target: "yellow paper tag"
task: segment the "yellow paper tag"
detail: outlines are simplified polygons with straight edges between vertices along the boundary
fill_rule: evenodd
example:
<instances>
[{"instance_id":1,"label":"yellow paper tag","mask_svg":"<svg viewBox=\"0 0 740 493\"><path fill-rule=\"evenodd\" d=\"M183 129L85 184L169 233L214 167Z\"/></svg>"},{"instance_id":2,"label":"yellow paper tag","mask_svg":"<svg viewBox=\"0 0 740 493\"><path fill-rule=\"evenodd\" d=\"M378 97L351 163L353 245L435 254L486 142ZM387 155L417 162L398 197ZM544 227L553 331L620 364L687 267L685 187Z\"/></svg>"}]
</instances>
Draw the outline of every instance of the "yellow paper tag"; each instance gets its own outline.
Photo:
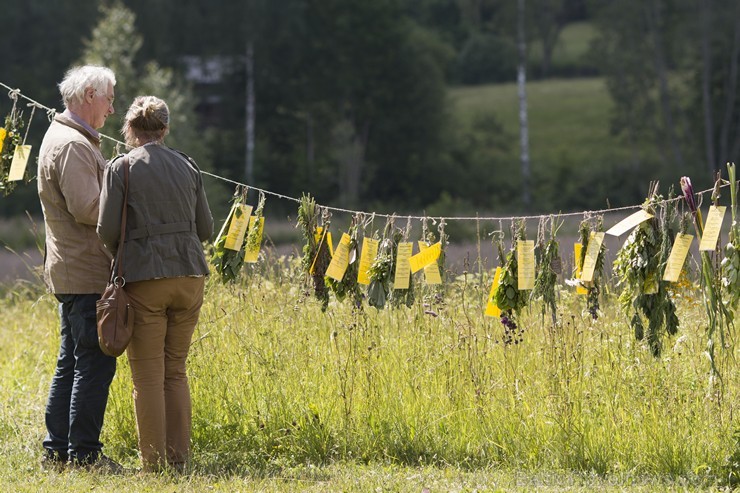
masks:
<instances>
[{"instance_id":1,"label":"yellow paper tag","mask_svg":"<svg viewBox=\"0 0 740 493\"><path fill-rule=\"evenodd\" d=\"M377 255L379 244L379 240L366 237L363 240L362 249L358 271L358 276L357 281L359 284L370 285L369 270Z\"/></svg>"},{"instance_id":2,"label":"yellow paper tag","mask_svg":"<svg viewBox=\"0 0 740 493\"><path fill-rule=\"evenodd\" d=\"M575 278L580 280L582 272L582 266L581 257L583 244L579 243L574 243L574 254L575 274ZM584 287L579 284L576 288L576 294L583 295L588 295L588 290Z\"/></svg>"},{"instance_id":3,"label":"yellow paper tag","mask_svg":"<svg viewBox=\"0 0 740 493\"><path fill-rule=\"evenodd\" d=\"M441 243L439 242L428 248L426 242L418 242L421 252L409 258L411 272L415 273L436 261L441 253ZM421 247L423 243L424 248Z\"/></svg>"},{"instance_id":4,"label":"yellow paper tag","mask_svg":"<svg viewBox=\"0 0 740 493\"><path fill-rule=\"evenodd\" d=\"M693 235L679 233L677 234L667 262L663 279L664 281L673 282L677 282L679 278L693 239Z\"/></svg>"},{"instance_id":5,"label":"yellow paper tag","mask_svg":"<svg viewBox=\"0 0 740 493\"><path fill-rule=\"evenodd\" d=\"M338 281L342 280L347 268L349 264L349 249L351 238L348 234L343 233L334 255L326 272L326 276L330 277Z\"/></svg>"},{"instance_id":6,"label":"yellow paper tag","mask_svg":"<svg viewBox=\"0 0 740 493\"><path fill-rule=\"evenodd\" d=\"M501 312L494 300L494 297L497 290L500 277L502 271L501 267L497 267L494 276L493 280L489 294L488 299L485 315L491 317L500 317Z\"/></svg>"},{"instance_id":7,"label":"yellow paper tag","mask_svg":"<svg viewBox=\"0 0 740 493\"><path fill-rule=\"evenodd\" d=\"M241 204L237 204L231 219L224 247L233 250L240 251L249 222L250 215L252 210L252 206Z\"/></svg>"},{"instance_id":8,"label":"yellow paper tag","mask_svg":"<svg viewBox=\"0 0 740 493\"><path fill-rule=\"evenodd\" d=\"M715 250L720 233L723 220L726 210L726 206L710 206L708 215L699 246L699 251L713 251Z\"/></svg>"},{"instance_id":9,"label":"yellow paper tag","mask_svg":"<svg viewBox=\"0 0 740 493\"><path fill-rule=\"evenodd\" d=\"M532 240L518 240L517 245L517 266L518 290L530 290L534 288L535 274L534 241Z\"/></svg>"},{"instance_id":10,"label":"yellow paper tag","mask_svg":"<svg viewBox=\"0 0 740 493\"><path fill-rule=\"evenodd\" d=\"M413 243L409 242L402 242L398 244L395 275L393 289L408 289L410 285L410 277L411 273L409 259L411 256L413 247Z\"/></svg>"},{"instance_id":11,"label":"yellow paper tag","mask_svg":"<svg viewBox=\"0 0 740 493\"><path fill-rule=\"evenodd\" d=\"M264 217L251 216L249 223L249 230L251 231L255 222L255 221L259 219L259 223L258 228L256 232L257 239L255 243L251 247L248 245L244 261L247 263L257 263L261 246L263 232L264 226Z\"/></svg>"},{"instance_id":12,"label":"yellow paper tag","mask_svg":"<svg viewBox=\"0 0 740 493\"><path fill-rule=\"evenodd\" d=\"M622 234L654 216L643 209L640 210L629 216L612 227L605 233L613 236L621 236Z\"/></svg>"},{"instance_id":13,"label":"yellow paper tag","mask_svg":"<svg viewBox=\"0 0 740 493\"><path fill-rule=\"evenodd\" d=\"M420 241L418 243L421 253L414 256L411 259L439 245L439 252L436 253L434 260L423 268L425 281L427 285L435 285L442 284L442 280L437 261L441 252L441 243L437 243L430 248L426 242ZM413 272L413 265L412 270Z\"/></svg>"},{"instance_id":14,"label":"yellow paper tag","mask_svg":"<svg viewBox=\"0 0 740 493\"><path fill-rule=\"evenodd\" d=\"M31 145L17 145L15 149L8 176L8 181L15 181L22 180L23 178L32 147Z\"/></svg>"},{"instance_id":15,"label":"yellow paper tag","mask_svg":"<svg viewBox=\"0 0 740 493\"><path fill-rule=\"evenodd\" d=\"M589 241L580 279L583 281L588 282L593 281L594 273L598 257L605 234L604 232L600 232L596 233L592 232Z\"/></svg>"}]
</instances>

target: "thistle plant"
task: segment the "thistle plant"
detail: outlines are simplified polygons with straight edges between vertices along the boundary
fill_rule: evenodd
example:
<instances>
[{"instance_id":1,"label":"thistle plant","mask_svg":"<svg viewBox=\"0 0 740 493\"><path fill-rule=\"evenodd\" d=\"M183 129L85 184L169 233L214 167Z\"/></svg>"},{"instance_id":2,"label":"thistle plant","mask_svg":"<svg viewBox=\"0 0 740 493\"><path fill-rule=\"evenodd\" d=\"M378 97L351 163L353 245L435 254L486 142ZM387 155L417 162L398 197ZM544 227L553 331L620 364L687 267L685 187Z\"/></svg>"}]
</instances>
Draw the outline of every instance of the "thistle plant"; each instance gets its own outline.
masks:
<instances>
[{"instance_id":1,"label":"thistle plant","mask_svg":"<svg viewBox=\"0 0 740 493\"><path fill-rule=\"evenodd\" d=\"M388 219L384 229L383 238L379 245L377 257L370 266L368 274L370 279L370 284L368 288L368 304L382 310L391 295L393 278L395 271L395 262L397 251L397 244L402 238L402 232L394 226L394 217Z\"/></svg>"}]
</instances>

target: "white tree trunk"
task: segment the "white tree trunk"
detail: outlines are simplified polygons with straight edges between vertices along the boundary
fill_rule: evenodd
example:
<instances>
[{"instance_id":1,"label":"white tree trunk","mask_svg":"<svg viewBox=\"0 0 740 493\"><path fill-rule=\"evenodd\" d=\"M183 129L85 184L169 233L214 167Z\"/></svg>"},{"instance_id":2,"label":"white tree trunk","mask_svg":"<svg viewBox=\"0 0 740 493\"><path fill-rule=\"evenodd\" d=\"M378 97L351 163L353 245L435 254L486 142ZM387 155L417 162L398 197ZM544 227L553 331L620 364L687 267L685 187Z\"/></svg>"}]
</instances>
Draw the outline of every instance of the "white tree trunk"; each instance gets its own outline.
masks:
<instances>
[{"instance_id":1,"label":"white tree trunk","mask_svg":"<svg viewBox=\"0 0 740 493\"><path fill-rule=\"evenodd\" d=\"M531 204L530 187L530 159L529 152L528 119L526 84L526 44L524 20L525 14L525 0L518 0L518 26L517 30L518 46L518 67L517 80L519 104L520 139L521 149L522 198L525 209L529 209Z\"/></svg>"},{"instance_id":2,"label":"white tree trunk","mask_svg":"<svg viewBox=\"0 0 740 493\"><path fill-rule=\"evenodd\" d=\"M254 79L254 61L253 44L251 40L247 42L246 53L246 129L245 172L247 184L253 184L254 180L254 155L255 139L254 135L255 123L255 102Z\"/></svg>"}]
</instances>

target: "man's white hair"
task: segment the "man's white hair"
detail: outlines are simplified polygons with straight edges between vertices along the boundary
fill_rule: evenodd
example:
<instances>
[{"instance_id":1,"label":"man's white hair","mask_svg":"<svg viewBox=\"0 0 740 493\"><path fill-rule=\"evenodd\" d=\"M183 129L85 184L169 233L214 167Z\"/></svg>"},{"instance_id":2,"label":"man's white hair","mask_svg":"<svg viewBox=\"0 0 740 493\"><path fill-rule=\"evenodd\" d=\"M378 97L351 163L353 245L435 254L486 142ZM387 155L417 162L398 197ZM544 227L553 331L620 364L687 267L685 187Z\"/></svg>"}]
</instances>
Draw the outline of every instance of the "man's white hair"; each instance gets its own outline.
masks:
<instances>
[{"instance_id":1,"label":"man's white hair","mask_svg":"<svg viewBox=\"0 0 740 493\"><path fill-rule=\"evenodd\" d=\"M84 100L85 89L92 88L99 92L105 94L108 88L108 84L115 86L116 82L115 76L112 70L106 67L90 65L72 67L65 75L64 79L59 84L59 88L65 107L69 107L70 103L82 103Z\"/></svg>"}]
</instances>

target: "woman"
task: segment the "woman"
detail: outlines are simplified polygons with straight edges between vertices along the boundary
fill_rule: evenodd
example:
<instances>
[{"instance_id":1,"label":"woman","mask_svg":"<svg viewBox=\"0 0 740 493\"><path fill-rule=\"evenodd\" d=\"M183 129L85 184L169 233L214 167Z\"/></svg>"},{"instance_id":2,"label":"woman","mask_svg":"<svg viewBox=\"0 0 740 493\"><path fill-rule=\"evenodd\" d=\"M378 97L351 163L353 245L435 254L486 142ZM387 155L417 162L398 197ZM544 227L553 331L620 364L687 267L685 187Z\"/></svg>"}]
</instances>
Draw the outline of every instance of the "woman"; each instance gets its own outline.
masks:
<instances>
[{"instance_id":1,"label":"woman","mask_svg":"<svg viewBox=\"0 0 740 493\"><path fill-rule=\"evenodd\" d=\"M124 196L124 158L116 157L106 169L101 196L97 232L107 249L115 256L118 248L124 247L122 263L126 289L135 310L133 334L127 353L132 373L139 445L145 471L160 471L166 464L181 471L188 461L191 426L191 404L186 368L186 359L203 300L205 277L209 272L201 241L207 240L213 232L213 222L198 167L189 157L164 145L163 140L169 130L169 111L165 102L153 96L138 96L126 114L122 132L131 151L127 154L130 165L125 246L119 245L122 207Z\"/></svg>"}]
</instances>

